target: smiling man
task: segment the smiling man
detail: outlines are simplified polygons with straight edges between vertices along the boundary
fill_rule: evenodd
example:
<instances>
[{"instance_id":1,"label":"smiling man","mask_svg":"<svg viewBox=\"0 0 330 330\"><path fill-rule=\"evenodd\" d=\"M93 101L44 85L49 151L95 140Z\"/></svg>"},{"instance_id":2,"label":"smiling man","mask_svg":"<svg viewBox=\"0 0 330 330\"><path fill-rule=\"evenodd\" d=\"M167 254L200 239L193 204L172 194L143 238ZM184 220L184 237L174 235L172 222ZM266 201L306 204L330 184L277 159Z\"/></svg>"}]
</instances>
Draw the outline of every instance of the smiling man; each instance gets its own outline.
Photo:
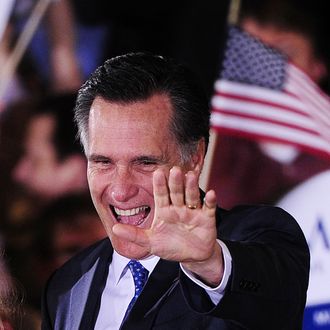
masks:
<instances>
[{"instance_id":1,"label":"smiling man","mask_svg":"<svg viewBox=\"0 0 330 330\"><path fill-rule=\"evenodd\" d=\"M298 329L301 325L306 296L309 267L309 253L305 239L295 220L281 209L263 206L237 207L229 211L217 208L215 191L202 192L197 186L208 144L209 124L208 102L199 83L187 68L163 57L140 53L133 53L113 58L105 62L79 90L75 110L75 116L88 162L87 176L93 202L109 237L87 249L69 261L53 275L45 289L43 304L43 329Z\"/></svg>"}]
</instances>

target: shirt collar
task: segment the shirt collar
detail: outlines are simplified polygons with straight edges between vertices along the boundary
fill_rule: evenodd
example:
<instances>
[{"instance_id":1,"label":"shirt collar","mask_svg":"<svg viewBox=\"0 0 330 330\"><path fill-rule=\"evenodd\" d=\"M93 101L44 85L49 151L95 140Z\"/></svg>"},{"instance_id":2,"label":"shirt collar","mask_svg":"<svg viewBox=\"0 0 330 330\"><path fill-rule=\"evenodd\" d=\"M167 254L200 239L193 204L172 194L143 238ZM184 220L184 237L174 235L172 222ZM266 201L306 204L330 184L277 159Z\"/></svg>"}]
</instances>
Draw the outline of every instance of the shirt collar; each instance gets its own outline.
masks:
<instances>
[{"instance_id":1,"label":"shirt collar","mask_svg":"<svg viewBox=\"0 0 330 330\"><path fill-rule=\"evenodd\" d=\"M127 265L130 260L130 259L121 255L114 250L111 265L112 269L113 267L113 271L115 282L116 283L118 283L123 275L124 275L127 269ZM148 257L140 260L138 260L149 272L149 276L153 270L160 259L160 257L152 255Z\"/></svg>"}]
</instances>

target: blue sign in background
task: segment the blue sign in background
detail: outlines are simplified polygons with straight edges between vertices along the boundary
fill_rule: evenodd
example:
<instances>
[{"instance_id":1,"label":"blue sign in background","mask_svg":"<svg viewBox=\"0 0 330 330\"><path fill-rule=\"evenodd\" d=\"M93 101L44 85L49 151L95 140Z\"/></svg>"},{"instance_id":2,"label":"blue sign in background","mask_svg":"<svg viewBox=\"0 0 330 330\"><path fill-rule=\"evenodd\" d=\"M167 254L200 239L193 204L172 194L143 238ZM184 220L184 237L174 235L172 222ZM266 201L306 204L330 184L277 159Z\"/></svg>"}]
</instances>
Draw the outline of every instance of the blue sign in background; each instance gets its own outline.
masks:
<instances>
[{"instance_id":1,"label":"blue sign in background","mask_svg":"<svg viewBox=\"0 0 330 330\"><path fill-rule=\"evenodd\" d=\"M277 205L282 207L294 216L300 225L306 237L309 247L311 256L309 286L308 288L306 305L304 317L303 330L330 330L330 205L329 200L330 170L327 170L312 177L299 185L281 199Z\"/></svg>"},{"instance_id":2,"label":"blue sign in background","mask_svg":"<svg viewBox=\"0 0 330 330\"><path fill-rule=\"evenodd\" d=\"M330 330L330 303L325 304L312 306L307 306L305 310L303 330Z\"/></svg>"}]
</instances>

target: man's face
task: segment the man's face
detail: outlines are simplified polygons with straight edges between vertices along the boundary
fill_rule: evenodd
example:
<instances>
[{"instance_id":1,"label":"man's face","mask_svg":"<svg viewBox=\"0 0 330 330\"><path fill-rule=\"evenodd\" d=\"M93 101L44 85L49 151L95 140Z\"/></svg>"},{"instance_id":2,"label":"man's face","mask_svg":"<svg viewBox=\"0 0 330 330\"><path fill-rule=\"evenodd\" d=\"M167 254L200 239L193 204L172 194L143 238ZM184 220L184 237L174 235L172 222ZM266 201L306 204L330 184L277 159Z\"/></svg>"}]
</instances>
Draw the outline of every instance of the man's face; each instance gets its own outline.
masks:
<instances>
[{"instance_id":1,"label":"man's face","mask_svg":"<svg viewBox=\"0 0 330 330\"><path fill-rule=\"evenodd\" d=\"M89 120L89 143L87 147L88 169L87 173L89 185L93 201L113 246L118 253L128 257L142 258L148 255L148 251L144 248L120 239L113 234L112 228L115 223L121 223L144 228L150 228L154 215L154 202L152 180L154 170L161 168L168 172L173 165L183 165L180 161L179 149L169 131L169 122L172 111L169 98L164 95L155 95L144 101L126 104L118 103L111 103L99 97L95 99L92 105ZM192 169L193 164L185 164L182 169L187 170Z\"/></svg>"}]
</instances>

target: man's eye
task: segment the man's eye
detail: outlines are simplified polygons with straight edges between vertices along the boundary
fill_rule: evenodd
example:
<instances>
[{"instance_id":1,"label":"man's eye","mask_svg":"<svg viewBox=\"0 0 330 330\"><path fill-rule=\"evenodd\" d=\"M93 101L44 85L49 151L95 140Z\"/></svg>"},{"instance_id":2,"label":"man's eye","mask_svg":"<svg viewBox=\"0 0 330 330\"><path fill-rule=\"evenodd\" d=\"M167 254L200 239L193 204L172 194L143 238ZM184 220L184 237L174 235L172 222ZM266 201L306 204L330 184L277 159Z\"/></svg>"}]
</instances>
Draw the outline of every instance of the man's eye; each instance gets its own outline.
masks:
<instances>
[{"instance_id":1,"label":"man's eye","mask_svg":"<svg viewBox=\"0 0 330 330\"><path fill-rule=\"evenodd\" d=\"M154 161L150 160L144 160L140 162L142 163L140 164L148 166L150 165L154 165L158 164Z\"/></svg>"},{"instance_id":2,"label":"man's eye","mask_svg":"<svg viewBox=\"0 0 330 330\"><path fill-rule=\"evenodd\" d=\"M112 164L111 160L107 159L95 159L93 162L98 165L103 166L107 166Z\"/></svg>"},{"instance_id":3,"label":"man's eye","mask_svg":"<svg viewBox=\"0 0 330 330\"><path fill-rule=\"evenodd\" d=\"M158 162L154 160L142 159L135 163L136 167L143 171L154 171L156 168L158 164Z\"/></svg>"}]
</instances>

